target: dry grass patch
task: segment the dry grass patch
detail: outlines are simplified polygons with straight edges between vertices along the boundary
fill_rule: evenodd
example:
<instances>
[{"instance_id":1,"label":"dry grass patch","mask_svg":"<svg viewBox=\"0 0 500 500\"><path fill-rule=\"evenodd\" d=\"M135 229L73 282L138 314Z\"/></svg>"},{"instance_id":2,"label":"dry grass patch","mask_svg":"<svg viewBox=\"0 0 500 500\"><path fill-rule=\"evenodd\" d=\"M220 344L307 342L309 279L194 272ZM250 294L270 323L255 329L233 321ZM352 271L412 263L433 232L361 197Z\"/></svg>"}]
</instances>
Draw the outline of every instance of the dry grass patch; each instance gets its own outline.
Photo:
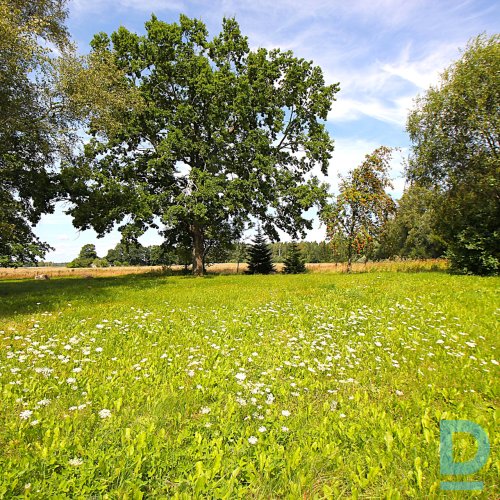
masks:
<instances>
[{"instance_id":1,"label":"dry grass patch","mask_svg":"<svg viewBox=\"0 0 500 500\"><path fill-rule=\"evenodd\" d=\"M176 273L181 272L185 266L175 265L168 268L161 266L137 266L94 268L39 267L9 268L0 269L0 280L7 280L34 279L38 276L45 275L50 278L71 277L108 277L124 275L167 272L169 270ZM355 273L364 272L377 272L381 271L404 272L435 271L446 270L449 263L444 259L430 259L428 260L384 261L380 262L354 263L351 270ZM227 274L243 274L247 268L247 263L219 263L208 266L208 273ZM345 273L347 269L347 263L309 263L305 265L309 272L320 273ZM278 273L283 271L283 263L274 264Z\"/></svg>"}]
</instances>

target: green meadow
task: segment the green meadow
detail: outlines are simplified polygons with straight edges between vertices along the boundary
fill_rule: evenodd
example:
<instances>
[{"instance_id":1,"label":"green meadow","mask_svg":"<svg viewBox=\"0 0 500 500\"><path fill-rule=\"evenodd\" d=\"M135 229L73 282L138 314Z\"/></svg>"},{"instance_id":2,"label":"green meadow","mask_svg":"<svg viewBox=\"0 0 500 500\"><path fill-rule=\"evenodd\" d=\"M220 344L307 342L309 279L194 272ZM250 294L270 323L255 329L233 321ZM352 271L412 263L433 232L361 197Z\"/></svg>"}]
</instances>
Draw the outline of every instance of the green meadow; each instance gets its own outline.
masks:
<instances>
[{"instance_id":1,"label":"green meadow","mask_svg":"<svg viewBox=\"0 0 500 500\"><path fill-rule=\"evenodd\" d=\"M375 273L250 276L210 276L201 278L143 275L107 278L0 282L0 450L0 498L229 498L440 498L440 481L457 479L440 475L439 426L442 419L468 419L480 425L488 433L492 452L483 468L467 480L484 481L482 492L446 493L446 498L499 498L499 360L500 279L450 275L439 272L405 273ZM454 441L455 455L463 461L475 456L476 444L464 433Z\"/></svg>"}]
</instances>

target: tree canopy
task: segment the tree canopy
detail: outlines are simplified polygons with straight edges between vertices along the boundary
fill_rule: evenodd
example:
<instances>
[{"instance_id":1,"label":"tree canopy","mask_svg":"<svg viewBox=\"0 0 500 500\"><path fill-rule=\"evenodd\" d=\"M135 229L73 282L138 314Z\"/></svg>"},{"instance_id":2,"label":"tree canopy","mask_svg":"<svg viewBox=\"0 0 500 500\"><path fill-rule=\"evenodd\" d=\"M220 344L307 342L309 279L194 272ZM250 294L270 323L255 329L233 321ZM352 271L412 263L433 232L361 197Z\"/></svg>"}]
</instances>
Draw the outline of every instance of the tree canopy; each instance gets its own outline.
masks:
<instances>
[{"instance_id":1,"label":"tree canopy","mask_svg":"<svg viewBox=\"0 0 500 500\"><path fill-rule=\"evenodd\" d=\"M347 253L348 273L351 269L353 255L359 255L379 235L382 228L389 215L395 211L395 203L385 190L392 185L388 176L390 158L392 152L391 148L382 146L370 154L365 156L365 161L358 167L349 172L347 176L341 179L338 196L323 212L322 217L327 227L327 235L332 241L339 235L347 240Z\"/></svg>"},{"instance_id":2,"label":"tree canopy","mask_svg":"<svg viewBox=\"0 0 500 500\"><path fill-rule=\"evenodd\" d=\"M491 36L481 35L469 42L460 59L453 64L442 74L440 84L431 88L422 96L417 99L408 119L407 127L413 145L407 172L410 179L438 191L441 195L437 216L439 233L447 246L452 265L457 271L484 274L498 273L500 269L500 117L499 109L500 95L500 81L498 75L500 64L500 35Z\"/></svg>"},{"instance_id":3,"label":"tree canopy","mask_svg":"<svg viewBox=\"0 0 500 500\"><path fill-rule=\"evenodd\" d=\"M21 265L43 256L50 247L38 240L31 227L38 222L42 214L53 211L51 202L57 194L56 175L53 168L60 149L57 139L61 124L62 116L52 94L51 53L47 48L49 43L61 50L68 44L68 35L64 24L66 17L66 0L42 0L35 2L16 0L0 0L0 265Z\"/></svg>"},{"instance_id":4,"label":"tree canopy","mask_svg":"<svg viewBox=\"0 0 500 500\"><path fill-rule=\"evenodd\" d=\"M112 61L126 76L130 88L139 94L141 103L116 112L111 122L92 118L88 132L92 136L78 162L65 167L63 175L75 206L69 211L79 229L92 227L101 235L110 230L116 222L122 223L121 230L127 238L137 237L148 227L163 227L166 232L174 231L178 240L188 240L193 251L193 269L195 274L202 274L206 240L221 227L241 228L253 217L261 222L266 233L278 240L278 228L294 236L311 227L311 222L303 217L303 212L326 198L326 187L310 172L316 165L326 174L333 146L324 124L339 85L326 85L320 68L287 52L263 49L251 50L236 21L232 19L224 19L221 33L209 41L206 26L201 21L181 16L178 23L165 23L153 16L146 24L146 34L141 36L121 28L110 36L100 33L92 41L93 53Z\"/></svg>"}]
</instances>

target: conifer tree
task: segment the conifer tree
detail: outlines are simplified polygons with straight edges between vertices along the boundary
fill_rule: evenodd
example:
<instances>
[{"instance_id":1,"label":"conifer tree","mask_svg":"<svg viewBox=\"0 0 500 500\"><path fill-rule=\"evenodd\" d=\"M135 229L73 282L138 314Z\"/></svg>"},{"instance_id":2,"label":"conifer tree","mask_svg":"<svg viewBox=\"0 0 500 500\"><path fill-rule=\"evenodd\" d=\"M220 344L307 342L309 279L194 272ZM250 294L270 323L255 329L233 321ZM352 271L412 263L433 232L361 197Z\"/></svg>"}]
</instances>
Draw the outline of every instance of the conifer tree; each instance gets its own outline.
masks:
<instances>
[{"instance_id":1,"label":"conifer tree","mask_svg":"<svg viewBox=\"0 0 500 500\"><path fill-rule=\"evenodd\" d=\"M303 257L301 252L296 242L292 242L289 246L288 251L286 257L284 261L284 267L283 272L287 274L292 274L305 273L306 269Z\"/></svg>"},{"instance_id":2,"label":"conifer tree","mask_svg":"<svg viewBox=\"0 0 500 500\"><path fill-rule=\"evenodd\" d=\"M251 246L248 248L248 267L247 274L269 274L275 270L272 260L272 251L267 242L262 232L260 226Z\"/></svg>"}]
</instances>

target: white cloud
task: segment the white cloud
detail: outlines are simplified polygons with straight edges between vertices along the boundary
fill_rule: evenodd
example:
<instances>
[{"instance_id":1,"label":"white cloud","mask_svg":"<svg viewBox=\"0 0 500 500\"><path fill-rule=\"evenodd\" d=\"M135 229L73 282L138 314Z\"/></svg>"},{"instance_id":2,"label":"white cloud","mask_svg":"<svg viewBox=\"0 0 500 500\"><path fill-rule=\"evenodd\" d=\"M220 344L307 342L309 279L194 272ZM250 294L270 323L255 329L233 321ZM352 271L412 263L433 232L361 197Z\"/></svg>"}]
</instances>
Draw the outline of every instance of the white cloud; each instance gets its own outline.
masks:
<instances>
[{"instance_id":1,"label":"white cloud","mask_svg":"<svg viewBox=\"0 0 500 500\"><path fill-rule=\"evenodd\" d=\"M338 184L337 180L339 174L344 175L349 171L361 164L366 154L369 153L381 145L371 141L360 139L337 139L335 142L335 149L330 162L329 173L329 179L334 192Z\"/></svg>"},{"instance_id":2,"label":"white cloud","mask_svg":"<svg viewBox=\"0 0 500 500\"><path fill-rule=\"evenodd\" d=\"M344 176L351 170L360 165L364 160L366 155L371 153L382 145L371 141L360 139L338 139L335 143L335 148L329 168L329 178L332 193L337 192L339 175ZM408 152L404 147L399 150L394 150L392 156L390 174L391 179L393 179L394 189L389 192L398 199L401 194L404 186L403 167L403 162Z\"/></svg>"},{"instance_id":3,"label":"white cloud","mask_svg":"<svg viewBox=\"0 0 500 500\"><path fill-rule=\"evenodd\" d=\"M438 83L440 74L459 54L454 44L445 44L431 48L419 59L409 44L401 49L395 60L377 61L367 66L362 65L357 68L345 68L340 72L334 73L328 67L325 73L327 81L340 80L341 89L330 113L328 119L333 122L353 121L368 116L384 122L395 124L403 128L409 111L418 92Z\"/></svg>"},{"instance_id":4,"label":"white cloud","mask_svg":"<svg viewBox=\"0 0 500 500\"><path fill-rule=\"evenodd\" d=\"M436 84L439 80L439 76L452 60L457 59L459 54L455 44L443 44L436 47L429 47L429 52L419 59L412 58L409 46L402 51L399 60L389 63L383 64L381 69L387 74L401 78L411 83L420 89L425 90L430 86Z\"/></svg>"},{"instance_id":5,"label":"white cloud","mask_svg":"<svg viewBox=\"0 0 500 500\"><path fill-rule=\"evenodd\" d=\"M387 103L380 99L372 97L363 97L359 99L339 97L337 101L333 104L332 109L328 116L328 120L332 122L340 122L356 120L360 118L364 115L385 122L395 124L403 128L412 102L412 96L403 96Z\"/></svg>"}]
</instances>

